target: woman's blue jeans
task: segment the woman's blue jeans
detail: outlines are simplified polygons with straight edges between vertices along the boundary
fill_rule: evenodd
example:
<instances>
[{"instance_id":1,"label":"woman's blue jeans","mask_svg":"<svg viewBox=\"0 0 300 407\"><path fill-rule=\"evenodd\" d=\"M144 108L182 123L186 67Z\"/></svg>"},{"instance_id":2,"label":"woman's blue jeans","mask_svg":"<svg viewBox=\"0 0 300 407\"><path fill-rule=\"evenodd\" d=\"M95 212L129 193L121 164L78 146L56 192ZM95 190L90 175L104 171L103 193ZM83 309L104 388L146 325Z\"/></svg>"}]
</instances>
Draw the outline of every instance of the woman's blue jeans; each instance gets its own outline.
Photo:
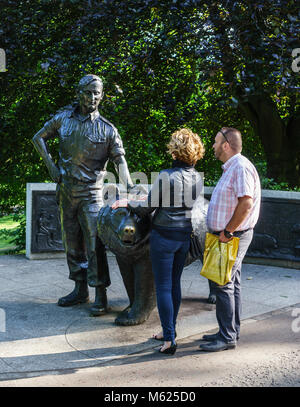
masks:
<instances>
[{"instance_id":1,"label":"woman's blue jeans","mask_svg":"<svg viewBox=\"0 0 300 407\"><path fill-rule=\"evenodd\" d=\"M174 342L175 338L175 329L177 317L181 301L181 286L180 281L186 258L190 245L190 241L179 241L166 238L153 229L150 236L150 252L155 283L156 288L157 304L159 314L163 331L164 340Z\"/></svg>"}]
</instances>

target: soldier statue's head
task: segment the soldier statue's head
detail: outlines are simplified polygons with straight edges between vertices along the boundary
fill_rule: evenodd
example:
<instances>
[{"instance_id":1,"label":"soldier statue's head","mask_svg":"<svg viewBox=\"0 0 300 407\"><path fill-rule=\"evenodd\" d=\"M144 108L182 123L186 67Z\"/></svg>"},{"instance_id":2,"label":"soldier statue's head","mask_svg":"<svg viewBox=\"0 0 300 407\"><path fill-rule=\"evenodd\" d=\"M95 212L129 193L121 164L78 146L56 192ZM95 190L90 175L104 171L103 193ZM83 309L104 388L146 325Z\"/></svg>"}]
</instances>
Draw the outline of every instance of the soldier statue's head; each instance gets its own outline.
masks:
<instances>
[{"instance_id":1,"label":"soldier statue's head","mask_svg":"<svg viewBox=\"0 0 300 407\"><path fill-rule=\"evenodd\" d=\"M77 89L77 94L80 106L81 113L86 114L91 113L97 110L100 103L103 97L103 83L100 77L95 75L89 74L81 78L78 84Z\"/></svg>"}]
</instances>

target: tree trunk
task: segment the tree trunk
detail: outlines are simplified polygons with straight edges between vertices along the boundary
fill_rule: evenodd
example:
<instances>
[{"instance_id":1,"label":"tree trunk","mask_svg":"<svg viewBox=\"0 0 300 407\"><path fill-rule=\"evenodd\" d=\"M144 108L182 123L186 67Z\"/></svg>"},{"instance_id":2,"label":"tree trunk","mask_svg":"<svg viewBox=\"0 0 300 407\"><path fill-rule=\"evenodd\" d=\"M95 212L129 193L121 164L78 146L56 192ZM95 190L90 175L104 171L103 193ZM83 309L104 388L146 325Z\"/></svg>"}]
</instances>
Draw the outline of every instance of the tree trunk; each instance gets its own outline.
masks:
<instances>
[{"instance_id":1,"label":"tree trunk","mask_svg":"<svg viewBox=\"0 0 300 407\"><path fill-rule=\"evenodd\" d=\"M299 127L300 123L299 118L292 117L286 125L279 115L275 103L267 96L253 96L245 103L240 103L239 107L241 111L249 121L253 127L255 132L261 140L267 160L267 177L273 179L277 182L287 182L290 187L300 186L300 142Z\"/></svg>"}]
</instances>

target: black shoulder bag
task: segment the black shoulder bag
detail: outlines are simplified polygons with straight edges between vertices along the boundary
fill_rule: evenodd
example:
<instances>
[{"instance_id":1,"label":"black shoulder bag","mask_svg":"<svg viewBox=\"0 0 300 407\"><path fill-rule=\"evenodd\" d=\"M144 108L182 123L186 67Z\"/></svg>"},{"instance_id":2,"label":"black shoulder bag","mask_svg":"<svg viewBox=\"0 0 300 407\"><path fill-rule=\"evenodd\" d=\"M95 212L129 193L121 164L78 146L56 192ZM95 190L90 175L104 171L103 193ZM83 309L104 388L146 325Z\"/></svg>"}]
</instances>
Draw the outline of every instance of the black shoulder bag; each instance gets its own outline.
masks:
<instances>
[{"instance_id":1,"label":"black shoulder bag","mask_svg":"<svg viewBox=\"0 0 300 407\"><path fill-rule=\"evenodd\" d=\"M193 259L199 258L202 256L202 252L200 242L198 237L193 232L191 233L190 244L189 253Z\"/></svg>"}]
</instances>

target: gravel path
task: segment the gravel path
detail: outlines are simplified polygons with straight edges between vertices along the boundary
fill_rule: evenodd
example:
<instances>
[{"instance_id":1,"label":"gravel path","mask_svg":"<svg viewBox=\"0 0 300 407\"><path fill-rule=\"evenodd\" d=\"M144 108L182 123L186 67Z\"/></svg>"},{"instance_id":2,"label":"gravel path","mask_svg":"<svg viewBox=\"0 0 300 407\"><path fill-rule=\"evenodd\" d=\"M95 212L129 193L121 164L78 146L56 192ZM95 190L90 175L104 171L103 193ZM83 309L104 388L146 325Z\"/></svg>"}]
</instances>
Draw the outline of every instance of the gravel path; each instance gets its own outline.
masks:
<instances>
[{"instance_id":1,"label":"gravel path","mask_svg":"<svg viewBox=\"0 0 300 407\"><path fill-rule=\"evenodd\" d=\"M256 367L248 366L246 365L234 374L230 373L227 378L209 382L203 383L202 386L209 387L213 386L216 387L269 387L300 387L300 350L288 352L277 355L267 362L261 363L258 362Z\"/></svg>"},{"instance_id":2,"label":"gravel path","mask_svg":"<svg viewBox=\"0 0 300 407\"><path fill-rule=\"evenodd\" d=\"M73 371L43 372L36 374L28 374L16 380L7 380L0 382L0 386L40 386L83 387L87 386L121 388L124 392L126 387L146 387L159 389L163 387L167 388L194 387L200 388L207 387L300 387L300 333L292 329L294 319L291 307L259 316L243 322L241 339L236 349L215 353L210 353L199 351L200 338L202 334L186 338L178 341L178 350L174 356L162 356L157 353L159 344L154 343L150 350L111 361L93 368L78 369Z\"/></svg>"}]
</instances>

